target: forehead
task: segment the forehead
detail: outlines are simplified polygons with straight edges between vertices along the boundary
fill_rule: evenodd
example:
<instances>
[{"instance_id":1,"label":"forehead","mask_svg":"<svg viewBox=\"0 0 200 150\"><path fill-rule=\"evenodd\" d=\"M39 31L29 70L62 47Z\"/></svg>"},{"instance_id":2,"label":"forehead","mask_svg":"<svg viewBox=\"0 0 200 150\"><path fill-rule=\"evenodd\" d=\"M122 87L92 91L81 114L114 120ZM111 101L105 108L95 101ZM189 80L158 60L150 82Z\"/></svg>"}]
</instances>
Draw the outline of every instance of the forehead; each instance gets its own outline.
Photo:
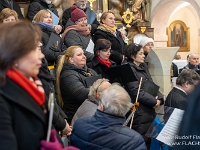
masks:
<instances>
[{"instance_id":1,"label":"forehead","mask_svg":"<svg viewBox=\"0 0 200 150\"><path fill-rule=\"evenodd\" d=\"M200 57L196 54L195 54L190 57L192 58L198 58Z\"/></svg>"},{"instance_id":2,"label":"forehead","mask_svg":"<svg viewBox=\"0 0 200 150\"><path fill-rule=\"evenodd\" d=\"M80 48L76 48L74 51L75 55L76 53L80 53L84 51Z\"/></svg>"},{"instance_id":3,"label":"forehead","mask_svg":"<svg viewBox=\"0 0 200 150\"><path fill-rule=\"evenodd\" d=\"M111 13L108 13L106 16L106 18L110 17L114 17L112 18L116 17Z\"/></svg>"}]
</instances>

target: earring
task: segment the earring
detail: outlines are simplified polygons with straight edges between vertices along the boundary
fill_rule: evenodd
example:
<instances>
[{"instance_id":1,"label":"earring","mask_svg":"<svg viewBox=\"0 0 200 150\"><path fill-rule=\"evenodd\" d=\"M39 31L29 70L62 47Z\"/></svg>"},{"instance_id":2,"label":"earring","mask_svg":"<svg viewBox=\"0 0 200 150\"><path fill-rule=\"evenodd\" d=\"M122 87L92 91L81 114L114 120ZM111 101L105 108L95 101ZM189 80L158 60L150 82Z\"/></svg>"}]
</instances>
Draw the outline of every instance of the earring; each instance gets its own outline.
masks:
<instances>
[{"instance_id":1,"label":"earring","mask_svg":"<svg viewBox=\"0 0 200 150\"><path fill-rule=\"evenodd\" d=\"M18 67L18 63L15 63L15 67Z\"/></svg>"}]
</instances>

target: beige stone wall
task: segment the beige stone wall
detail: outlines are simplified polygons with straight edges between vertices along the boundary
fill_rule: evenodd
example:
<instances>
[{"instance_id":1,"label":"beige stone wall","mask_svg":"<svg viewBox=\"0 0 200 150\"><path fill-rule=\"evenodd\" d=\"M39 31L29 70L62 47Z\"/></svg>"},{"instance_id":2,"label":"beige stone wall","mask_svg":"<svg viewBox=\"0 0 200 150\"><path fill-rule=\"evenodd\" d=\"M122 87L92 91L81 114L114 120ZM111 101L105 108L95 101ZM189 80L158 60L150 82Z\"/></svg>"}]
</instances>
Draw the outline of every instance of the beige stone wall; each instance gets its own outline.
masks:
<instances>
[{"instance_id":1,"label":"beige stone wall","mask_svg":"<svg viewBox=\"0 0 200 150\"><path fill-rule=\"evenodd\" d=\"M180 52L182 59L186 59L186 57L189 53L193 52L200 53L200 35L199 31L200 29L200 1L198 0L175 0L177 1L171 0L151 0L151 25L154 29L154 34L155 46L158 47L166 47L167 45L168 38L167 34L166 29L172 22L176 20L180 20L184 22L189 28L190 26L190 52ZM180 9L175 13L173 13L175 9L185 2L189 2L191 4L187 6Z\"/></svg>"}]
</instances>

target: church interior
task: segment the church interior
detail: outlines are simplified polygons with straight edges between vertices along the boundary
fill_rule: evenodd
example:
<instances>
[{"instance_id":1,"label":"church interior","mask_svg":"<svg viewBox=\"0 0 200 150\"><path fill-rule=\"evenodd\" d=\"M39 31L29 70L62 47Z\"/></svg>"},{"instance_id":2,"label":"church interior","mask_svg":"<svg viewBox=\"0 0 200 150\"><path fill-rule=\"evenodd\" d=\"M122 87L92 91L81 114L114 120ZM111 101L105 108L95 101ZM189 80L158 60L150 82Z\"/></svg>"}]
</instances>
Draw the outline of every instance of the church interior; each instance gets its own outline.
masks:
<instances>
[{"instance_id":1,"label":"church interior","mask_svg":"<svg viewBox=\"0 0 200 150\"><path fill-rule=\"evenodd\" d=\"M151 53L147 59L149 59L151 64L149 70L154 81L161 87L161 91L166 95L171 89L171 72L170 67L176 53L181 57L179 61L181 66L185 65L188 54L195 53L199 54L200 48L200 8L200 1L198 0L132 0L88 0L88 6L97 14L97 21L103 12L110 10L115 13L115 18L116 26L119 28L123 27L127 32L128 42L132 43L135 35L139 34L143 34L154 39L154 44L153 53ZM57 8L61 20L63 11L73 5L74 0L53 0L53 3ZM25 17L28 9L28 5L30 4L31 0L16 0L20 6L23 13ZM139 3L144 2L145 10L138 9L137 2Z\"/></svg>"}]
</instances>

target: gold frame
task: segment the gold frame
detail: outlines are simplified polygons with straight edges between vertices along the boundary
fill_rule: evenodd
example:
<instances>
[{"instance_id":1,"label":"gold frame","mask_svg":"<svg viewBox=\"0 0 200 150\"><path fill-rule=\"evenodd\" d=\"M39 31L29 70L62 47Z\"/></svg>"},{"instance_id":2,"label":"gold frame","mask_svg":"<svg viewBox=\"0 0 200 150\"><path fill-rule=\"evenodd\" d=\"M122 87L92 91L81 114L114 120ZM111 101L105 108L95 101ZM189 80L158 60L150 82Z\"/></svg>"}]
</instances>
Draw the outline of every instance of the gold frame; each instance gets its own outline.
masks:
<instances>
[{"instance_id":1,"label":"gold frame","mask_svg":"<svg viewBox=\"0 0 200 150\"><path fill-rule=\"evenodd\" d=\"M108 10L108 0L103 0L103 12L107 12Z\"/></svg>"},{"instance_id":2,"label":"gold frame","mask_svg":"<svg viewBox=\"0 0 200 150\"><path fill-rule=\"evenodd\" d=\"M179 52L191 51L190 50L190 31L189 26L188 28L184 22L180 20L175 20L177 21L173 21L167 29L168 40L167 45L169 47L175 47L179 45L175 45L172 41L175 41L176 43L175 37L176 35L174 34L176 34L174 30L174 27L178 25L182 27L183 31L182 36L181 34L182 41L183 43L183 40L186 42L184 46L180 46Z\"/></svg>"}]
</instances>

